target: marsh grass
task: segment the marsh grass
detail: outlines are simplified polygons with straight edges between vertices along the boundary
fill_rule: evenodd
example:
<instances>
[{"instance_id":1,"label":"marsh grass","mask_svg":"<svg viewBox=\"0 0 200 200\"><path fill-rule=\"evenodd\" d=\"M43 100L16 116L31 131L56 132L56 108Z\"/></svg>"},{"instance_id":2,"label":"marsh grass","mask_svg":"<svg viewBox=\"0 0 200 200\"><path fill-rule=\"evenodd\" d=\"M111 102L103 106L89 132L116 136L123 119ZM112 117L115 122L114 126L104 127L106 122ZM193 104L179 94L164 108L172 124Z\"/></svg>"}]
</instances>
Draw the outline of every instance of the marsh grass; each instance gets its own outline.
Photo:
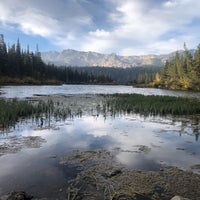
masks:
<instances>
[{"instance_id":1,"label":"marsh grass","mask_svg":"<svg viewBox=\"0 0 200 200\"><path fill-rule=\"evenodd\" d=\"M114 113L116 112L121 113L125 112L128 113L138 113L144 115L162 115L160 116L167 115L187 115L200 114L200 101L197 99L191 99L182 97L164 96L157 96L153 95L147 96L139 94L113 94L115 95L110 95L110 96L107 101L107 109Z\"/></svg>"},{"instance_id":2,"label":"marsh grass","mask_svg":"<svg viewBox=\"0 0 200 200\"><path fill-rule=\"evenodd\" d=\"M36 110L34 106L32 105L27 101L20 101L16 99L8 100L0 99L0 126L3 128L5 128L9 126L10 125L14 125L18 120L20 118L32 115Z\"/></svg>"},{"instance_id":3,"label":"marsh grass","mask_svg":"<svg viewBox=\"0 0 200 200\"><path fill-rule=\"evenodd\" d=\"M66 108L62 107L62 108L57 106L58 103L55 103L51 100L46 101L48 102L42 101L34 102L34 103L27 100L23 100L13 99L10 100L0 99L0 127L2 130L7 129L10 127L14 127L17 122L26 118L32 118L32 120L36 122L38 125L43 126L44 121L48 123L48 126L50 126L50 123L53 116L56 121L60 120L64 120L67 118L72 118L72 112L70 108L66 107ZM81 115L82 112L80 108L77 114Z\"/></svg>"},{"instance_id":4,"label":"marsh grass","mask_svg":"<svg viewBox=\"0 0 200 200\"><path fill-rule=\"evenodd\" d=\"M99 103L102 99L98 101L95 109L98 114L102 113L104 116L111 115L131 113L134 113L147 116L152 115L158 115L162 116L167 115L193 115L200 114L200 101L197 99L192 99L180 97L162 96L146 96L139 94L115 94L111 95L103 95L103 102ZM87 105L78 104L77 106L66 105L62 102L54 102L51 98L44 101L42 100L34 101L13 99L9 100L4 99L0 99L0 128L3 129L8 128L15 125L19 120L27 118L31 118L36 121L37 125L43 126L43 123L48 124L50 127L50 122L54 120L57 121L62 120L66 120L67 118L80 117L83 115L83 110L86 109L88 110L95 107L89 106L91 102L87 102Z\"/></svg>"}]
</instances>

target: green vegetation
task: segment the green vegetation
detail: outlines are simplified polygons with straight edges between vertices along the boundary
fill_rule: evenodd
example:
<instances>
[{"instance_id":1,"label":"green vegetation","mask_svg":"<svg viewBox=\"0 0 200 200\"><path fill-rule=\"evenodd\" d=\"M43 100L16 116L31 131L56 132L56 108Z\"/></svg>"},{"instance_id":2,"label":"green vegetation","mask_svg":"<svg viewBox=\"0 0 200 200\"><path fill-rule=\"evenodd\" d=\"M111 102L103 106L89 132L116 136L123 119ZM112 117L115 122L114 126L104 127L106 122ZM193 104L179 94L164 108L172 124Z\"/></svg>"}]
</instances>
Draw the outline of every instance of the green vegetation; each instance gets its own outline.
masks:
<instances>
[{"instance_id":1,"label":"green vegetation","mask_svg":"<svg viewBox=\"0 0 200 200\"><path fill-rule=\"evenodd\" d=\"M155 95L146 96L139 94L115 94L109 96L112 97L107 99L107 106L109 110L113 113L131 113L131 112L135 113L139 113L145 115L169 115L167 114L176 115L187 115L200 114L200 104L199 100L180 97L164 96L153 96Z\"/></svg>"},{"instance_id":2,"label":"green vegetation","mask_svg":"<svg viewBox=\"0 0 200 200\"><path fill-rule=\"evenodd\" d=\"M0 126L3 130L13 126L21 119L30 118L32 118L38 125L43 126L43 123L47 123L50 127L50 123L53 117L56 121L59 120L64 120L67 118L72 118L74 114L71 110L70 108L58 105L61 103L57 102L56 103L51 100L46 101L38 101L34 102L34 103L27 100L22 100L14 99L10 100L0 99ZM77 112L76 111L76 116L81 116L83 111L79 108Z\"/></svg>"},{"instance_id":3,"label":"green vegetation","mask_svg":"<svg viewBox=\"0 0 200 200\"><path fill-rule=\"evenodd\" d=\"M70 67L59 67L49 64L48 65L43 62L41 58L41 54L39 51L37 46L35 53L29 51L29 46L26 50L22 50L18 39L17 43L7 47L6 43L4 41L4 36L0 34L0 85L11 84L53 84L70 83L74 84L85 83L96 83L94 84L101 83L99 84L106 83L113 83L110 77L103 74L95 75L82 70L77 71L77 70Z\"/></svg>"},{"instance_id":4,"label":"green vegetation","mask_svg":"<svg viewBox=\"0 0 200 200\"><path fill-rule=\"evenodd\" d=\"M182 55L178 52L176 52L176 55L169 61L167 61L160 75L160 77L157 77L153 84L154 87L166 88L170 89L181 90L191 90L200 91L200 44L197 48L193 54L187 49L186 45L184 45L184 49L185 49Z\"/></svg>"},{"instance_id":5,"label":"green vegetation","mask_svg":"<svg viewBox=\"0 0 200 200\"><path fill-rule=\"evenodd\" d=\"M1 112L0 119L0 127L5 128L9 126L10 125L14 125L18 120L21 117L29 116L36 112L35 107L32 105L27 101L20 101L16 99L10 100L6 100L0 99L0 114Z\"/></svg>"},{"instance_id":6,"label":"green vegetation","mask_svg":"<svg viewBox=\"0 0 200 200\"><path fill-rule=\"evenodd\" d=\"M154 81L156 77L161 71L161 67L151 66L144 66L127 68L111 67L102 67L98 66L100 67L79 67L75 68L79 71L83 70L89 73L91 73L97 76L99 76L102 74L104 74L112 79L115 84L132 84L136 85L147 84Z\"/></svg>"},{"instance_id":7,"label":"green vegetation","mask_svg":"<svg viewBox=\"0 0 200 200\"><path fill-rule=\"evenodd\" d=\"M129 113L138 113L145 116L152 115L193 115L200 114L200 103L198 99L192 99L180 97L160 96L146 96L139 94L116 94L112 95L103 95L104 97L101 104L98 104L95 111L99 114L101 113L106 116L108 114L114 115L118 113L124 114ZM18 122L26 118L29 118L39 126L50 126L50 122L55 121L65 120L68 118L73 118L74 116L81 117L83 113L83 111L87 108L86 112L90 110L90 102L87 102L88 105L85 104L86 107L82 106L83 107L77 106L73 107L73 105L64 105L64 102L54 102L50 99L43 101L39 101L17 100L18 99L8 100L0 99L0 128L5 129L15 125Z\"/></svg>"}]
</instances>

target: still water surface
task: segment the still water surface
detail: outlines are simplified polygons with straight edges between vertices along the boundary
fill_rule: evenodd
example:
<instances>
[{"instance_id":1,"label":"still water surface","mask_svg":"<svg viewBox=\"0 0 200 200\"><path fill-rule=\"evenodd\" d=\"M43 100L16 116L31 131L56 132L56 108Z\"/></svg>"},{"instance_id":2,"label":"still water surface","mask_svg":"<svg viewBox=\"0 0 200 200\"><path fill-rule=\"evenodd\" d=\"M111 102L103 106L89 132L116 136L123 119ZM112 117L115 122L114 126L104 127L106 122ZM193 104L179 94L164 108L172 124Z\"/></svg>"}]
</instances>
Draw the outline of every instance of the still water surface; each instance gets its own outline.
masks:
<instances>
[{"instance_id":1,"label":"still water surface","mask_svg":"<svg viewBox=\"0 0 200 200\"><path fill-rule=\"evenodd\" d=\"M58 86L5 86L0 88L0 97L13 98L21 98L30 97L36 95L46 95L61 94L65 95L70 94L104 94L125 93L135 93L147 95L161 95L176 96L180 96L195 97L200 98L200 92L177 91L165 90L161 89L149 88L135 88L131 86L117 85L65 85L62 85Z\"/></svg>"},{"instance_id":2,"label":"still water surface","mask_svg":"<svg viewBox=\"0 0 200 200\"><path fill-rule=\"evenodd\" d=\"M191 170L193 165L200 164L199 131L199 124L190 117L183 117L179 118L169 117L146 117L134 114L127 114L112 116L95 115L86 114L81 117L77 117L63 121L53 122L53 128L39 128L37 124L33 123L29 119L26 123L18 124L11 133L0 133L0 145L12 139L12 137L40 136L46 141L42 143L40 148L25 147L14 153L10 153L0 156L0 195L15 190L24 190L39 197L63 198L66 194L66 190L68 186L68 180L75 177L79 169L69 167L65 165L59 164L61 158L68 155L74 150L85 150L106 149L112 152L116 155L117 160L130 169L149 170L157 171L162 169L166 166L175 166L187 170ZM133 88L129 86L114 86L65 85L61 86L7 86L0 89L3 92L2 97L11 98L15 97L22 98L34 96L36 94L43 95L61 94L64 95L72 94L117 93L134 93L168 95L187 96L194 96L199 97L199 93L175 92L165 90Z\"/></svg>"}]
</instances>

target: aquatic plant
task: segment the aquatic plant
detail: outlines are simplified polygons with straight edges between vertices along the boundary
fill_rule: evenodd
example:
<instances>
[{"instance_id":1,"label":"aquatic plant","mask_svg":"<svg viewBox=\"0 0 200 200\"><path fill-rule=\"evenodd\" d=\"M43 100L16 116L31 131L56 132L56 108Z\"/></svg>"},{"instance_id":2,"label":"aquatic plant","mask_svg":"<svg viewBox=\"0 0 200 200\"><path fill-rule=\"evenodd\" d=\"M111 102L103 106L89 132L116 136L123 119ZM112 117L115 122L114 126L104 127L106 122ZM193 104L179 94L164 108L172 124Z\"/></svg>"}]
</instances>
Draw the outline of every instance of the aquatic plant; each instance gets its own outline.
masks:
<instances>
[{"instance_id":1,"label":"aquatic plant","mask_svg":"<svg viewBox=\"0 0 200 200\"><path fill-rule=\"evenodd\" d=\"M5 99L0 99L0 128L3 130L15 125L20 119L31 118L33 122L36 122L36 124L42 127L44 123L49 125L50 126L51 121L54 120L58 121L61 120L65 120L68 118L73 118L74 115L81 117L83 112L79 107L76 112L74 110L74 112L68 107L66 107L62 104L57 102L53 102L50 98L46 101L42 101L42 100L32 102L27 100L9 99L11 100Z\"/></svg>"},{"instance_id":2,"label":"aquatic plant","mask_svg":"<svg viewBox=\"0 0 200 200\"><path fill-rule=\"evenodd\" d=\"M35 119L37 121L43 117L41 116L45 115L46 119L48 117L50 122L50 116L54 109L54 105L52 101L48 101L47 103L42 101L40 101L36 103L35 102L33 103L27 100L9 99L10 100L0 99L0 128L5 129L11 126L14 126L19 120L27 117L31 117Z\"/></svg>"},{"instance_id":3,"label":"aquatic plant","mask_svg":"<svg viewBox=\"0 0 200 200\"><path fill-rule=\"evenodd\" d=\"M8 100L0 99L0 127L5 128L10 125L14 125L18 120L20 118L27 116L29 116L36 112L35 106L33 106L30 102L22 100L20 101L16 99Z\"/></svg>"},{"instance_id":4,"label":"aquatic plant","mask_svg":"<svg viewBox=\"0 0 200 200\"><path fill-rule=\"evenodd\" d=\"M108 98L107 102L107 106L110 112L112 113L116 112L123 113L123 112L130 113L130 112L143 114L144 115L169 115L167 114L176 115L185 115L200 114L200 102L198 99L194 99L182 97L166 96L161 96L153 95L147 96L139 94L115 94L109 96L113 98Z\"/></svg>"},{"instance_id":5,"label":"aquatic plant","mask_svg":"<svg viewBox=\"0 0 200 200\"><path fill-rule=\"evenodd\" d=\"M32 118L32 122L36 122L36 124L40 126L46 125L50 126L51 121L64 121L68 118L72 118L75 116L80 117L86 112L90 110L98 115L102 113L105 118L109 115L113 116L129 113L138 113L145 116L152 115L193 115L200 114L200 103L198 99L192 99L180 97L164 96L153 96L155 95L146 96L139 94L114 94L112 95L103 95L100 101L96 102L96 105L90 104L90 102L86 102L89 104L85 107L82 107L82 104L77 106L63 104L63 102L55 102L50 98L43 101L38 100L38 101L23 100L13 99L12 100L0 99L0 129L6 129L15 125L19 120L23 120L26 118Z\"/></svg>"}]
</instances>

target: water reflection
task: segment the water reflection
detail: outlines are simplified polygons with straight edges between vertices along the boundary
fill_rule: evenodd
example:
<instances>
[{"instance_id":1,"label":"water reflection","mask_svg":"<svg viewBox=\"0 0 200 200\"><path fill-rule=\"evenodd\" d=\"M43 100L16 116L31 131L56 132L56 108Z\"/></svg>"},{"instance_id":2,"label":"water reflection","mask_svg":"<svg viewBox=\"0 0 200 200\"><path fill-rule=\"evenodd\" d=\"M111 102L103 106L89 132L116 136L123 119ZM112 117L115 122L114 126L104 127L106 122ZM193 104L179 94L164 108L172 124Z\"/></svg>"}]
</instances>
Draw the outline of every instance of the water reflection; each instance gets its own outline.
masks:
<instances>
[{"instance_id":1,"label":"water reflection","mask_svg":"<svg viewBox=\"0 0 200 200\"><path fill-rule=\"evenodd\" d=\"M81 94L105 94L126 93L134 93L148 95L157 95L178 96L193 97L200 98L200 92L182 91L173 91L164 89L146 88L135 88L131 86L117 85L70 85L50 86L46 86L42 85L44 86L4 86L0 88L0 97L11 98L24 98L31 97L35 95L53 95L57 94L64 95L69 95L74 94L72 95Z\"/></svg>"},{"instance_id":2,"label":"water reflection","mask_svg":"<svg viewBox=\"0 0 200 200\"><path fill-rule=\"evenodd\" d=\"M170 117L143 117L137 114L117 114L114 116L106 115L100 112L98 115L84 115L80 117L69 118L64 121L62 120L57 121L52 118L50 127L35 123L19 124L17 129L13 130L12 134L18 137L41 136L46 142L41 147L36 149L24 147L18 153L12 154L5 154L0 157L0 187L3 194L12 190L24 190L39 197L54 197L55 195L66 196L67 181L74 177L80 169L69 166L67 167L59 164L60 158L69 155L74 150L85 150L106 149L114 153L118 161L131 169L148 170L159 170L168 165L177 166L184 169L191 170L191 166L200 163L200 153L198 135L199 137L199 119L197 116L188 118L182 117L178 118ZM1 145L5 143L7 138L12 135L8 134L6 135L0 135L1 139Z\"/></svg>"}]
</instances>

